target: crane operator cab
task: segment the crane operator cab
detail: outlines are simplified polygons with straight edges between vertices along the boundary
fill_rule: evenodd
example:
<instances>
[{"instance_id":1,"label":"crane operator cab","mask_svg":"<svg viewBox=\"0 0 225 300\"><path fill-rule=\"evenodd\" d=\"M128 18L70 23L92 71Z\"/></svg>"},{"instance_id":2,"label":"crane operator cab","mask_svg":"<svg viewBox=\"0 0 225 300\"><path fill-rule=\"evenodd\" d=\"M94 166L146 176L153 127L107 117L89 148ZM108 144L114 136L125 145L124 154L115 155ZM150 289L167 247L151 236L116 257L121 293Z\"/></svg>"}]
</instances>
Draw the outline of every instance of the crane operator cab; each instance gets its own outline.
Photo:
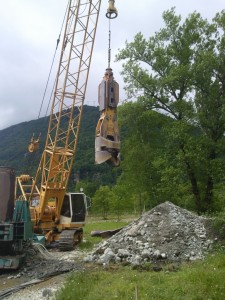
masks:
<instances>
[{"instance_id":1,"label":"crane operator cab","mask_svg":"<svg viewBox=\"0 0 225 300\"><path fill-rule=\"evenodd\" d=\"M85 221L87 214L87 208L90 207L90 198L83 193L66 193L61 210L60 217L60 225L64 227L67 230L62 230L59 236L58 242L59 250L64 251L68 251L73 250L75 246L81 242L83 238L83 226L85 225Z\"/></svg>"},{"instance_id":2,"label":"crane operator cab","mask_svg":"<svg viewBox=\"0 0 225 300\"><path fill-rule=\"evenodd\" d=\"M70 224L74 223L79 224L84 224L85 222L88 207L90 207L90 198L88 197L83 193L66 193L61 210L60 219L60 224Z\"/></svg>"}]
</instances>

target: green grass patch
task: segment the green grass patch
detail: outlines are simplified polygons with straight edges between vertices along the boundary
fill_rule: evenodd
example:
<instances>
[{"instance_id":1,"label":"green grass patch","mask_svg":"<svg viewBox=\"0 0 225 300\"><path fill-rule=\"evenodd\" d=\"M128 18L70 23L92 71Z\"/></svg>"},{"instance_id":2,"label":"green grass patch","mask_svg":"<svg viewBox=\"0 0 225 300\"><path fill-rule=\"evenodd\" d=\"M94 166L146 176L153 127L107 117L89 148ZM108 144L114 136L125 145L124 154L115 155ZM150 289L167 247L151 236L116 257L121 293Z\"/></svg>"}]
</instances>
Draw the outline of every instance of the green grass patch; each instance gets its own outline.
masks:
<instances>
[{"instance_id":1,"label":"green grass patch","mask_svg":"<svg viewBox=\"0 0 225 300\"><path fill-rule=\"evenodd\" d=\"M137 299L141 300L160 299L173 300L208 299L222 300L225 296L225 286L224 282L225 266L225 257L224 253L218 253L215 255L211 255L203 261L194 262L182 265L180 269L175 272L170 272L167 267L161 272L133 270L131 267L126 267L115 265L110 266L106 269L94 266L86 271L72 274L68 279L64 287L57 293L56 300L72 299L81 300L106 300L117 299L124 300ZM135 297L138 292L138 298Z\"/></svg>"},{"instance_id":2,"label":"green grass patch","mask_svg":"<svg viewBox=\"0 0 225 300\"><path fill-rule=\"evenodd\" d=\"M225 213L223 212L216 214L213 219L213 223L212 221L214 231L217 232L219 238L221 239L225 239Z\"/></svg>"},{"instance_id":3,"label":"green grass patch","mask_svg":"<svg viewBox=\"0 0 225 300\"><path fill-rule=\"evenodd\" d=\"M72 273L67 280L63 288L56 294L56 300L110 300L114 299L125 300L131 299L138 300L198 300L221 300L225 299L225 252L223 247L216 247L215 254L211 254L203 261L184 263L178 267L178 265L171 263L165 264L161 272L154 272L151 264L147 263L138 268L132 268L131 266L113 265L109 265L106 269L99 265L86 264L86 271ZM113 218L106 221L98 218L90 218L84 228L84 243L79 246L80 249L91 250L95 244L100 242L103 238L95 237L91 237L90 232L96 230L107 230L116 229L128 225L135 217L125 220L117 221Z\"/></svg>"},{"instance_id":4,"label":"green grass patch","mask_svg":"<svg viewBox=\"0 0 225 300\"><path fill-rule=\"evenodd\" d=\"M93 219L92 217L91 221L87 221L87 222L83 229L84 231L84 242L79 245L79 249L84 250L88 250L92 249L94 245L102 241L102 238L100 237L91 237L91 231L102 230L111 230L120 228L126 226L131 222L129 221L116 221L113 219L109 219L111 220L104 221L101 219Z\"/></svg>"}]
</instances>

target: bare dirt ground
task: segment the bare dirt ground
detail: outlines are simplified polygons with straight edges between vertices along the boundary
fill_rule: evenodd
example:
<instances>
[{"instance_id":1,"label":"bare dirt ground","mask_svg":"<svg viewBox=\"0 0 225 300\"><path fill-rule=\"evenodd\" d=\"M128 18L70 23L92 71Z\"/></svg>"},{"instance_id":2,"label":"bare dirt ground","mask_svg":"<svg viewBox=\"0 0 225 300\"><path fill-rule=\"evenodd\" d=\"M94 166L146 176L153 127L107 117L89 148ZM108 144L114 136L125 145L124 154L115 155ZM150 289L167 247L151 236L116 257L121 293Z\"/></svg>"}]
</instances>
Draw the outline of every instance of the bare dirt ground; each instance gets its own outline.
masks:
<instances>
[{"instance_id":1,"label":"bare dirt ground","mask_svg":"<svg viewBox=\"0 0 225 300\"><path fill-rule=\"evenodd\" d=\"M10 270L3 270L0 274L0 299L17 300L23 300L30 299L34 300L45 299L54 299L55 292L60 288L71 271L78 271L84 268L82 260L83 260L84 253L78 250L76 250L69 252L61 252L54 250L49 252L41 250L41 254L37 249L29 249L25 260L20 269L14 271ZM31 285L24 288L21 287L26 283L31 283Z\"/></svg>"},{"instance_id":2,"label":"bare dirt ground","mask_svg":"<svg viewBox=\"0 0 225 300\"><path fill-rule=\"evenodd\" d=\"M12 293L8 296L7 295L0 299L17 300L26 300L30 299L35 300L50 299L54 299L54 295L57 291L59 289L62 287L68 275L68 272L67 274L63 274L56 276L37 284L34 284L19 291L16 291ZM9 283L13 287L17 286L20 282L16 280Z\"/></svg>"}]
</instances>

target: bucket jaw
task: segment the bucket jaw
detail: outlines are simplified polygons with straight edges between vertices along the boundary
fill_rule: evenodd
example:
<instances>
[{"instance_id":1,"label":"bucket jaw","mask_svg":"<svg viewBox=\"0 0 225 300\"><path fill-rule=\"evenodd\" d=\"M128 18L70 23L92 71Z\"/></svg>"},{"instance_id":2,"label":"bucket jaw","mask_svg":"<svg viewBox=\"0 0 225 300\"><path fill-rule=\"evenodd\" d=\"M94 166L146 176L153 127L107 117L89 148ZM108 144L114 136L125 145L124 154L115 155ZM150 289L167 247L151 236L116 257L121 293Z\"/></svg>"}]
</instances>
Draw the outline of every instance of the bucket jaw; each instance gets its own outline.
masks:
<instances>
[{"instance_id":1,"label":"bucket jaw","mask_svg":"<svg viewBox=\"0 0 225 300\"><path fill-rule=\"evenodd\" d=\"M113 166L119 166L120 164L120 142L114 142L107 139L103 137L99 136L95 138L95 162L96 164L100 164L106 162L112 165Z\"/></svg>"}]
</instances>

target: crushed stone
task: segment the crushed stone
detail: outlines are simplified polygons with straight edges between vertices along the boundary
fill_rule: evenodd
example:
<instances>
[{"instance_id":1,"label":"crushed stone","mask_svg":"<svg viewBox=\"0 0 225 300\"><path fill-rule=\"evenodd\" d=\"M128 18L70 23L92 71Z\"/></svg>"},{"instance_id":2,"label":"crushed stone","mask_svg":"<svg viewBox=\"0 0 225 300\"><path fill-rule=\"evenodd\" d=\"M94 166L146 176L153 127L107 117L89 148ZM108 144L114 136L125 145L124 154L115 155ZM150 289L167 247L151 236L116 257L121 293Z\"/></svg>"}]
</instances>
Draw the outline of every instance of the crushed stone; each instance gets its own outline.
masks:
<instances>
[{"instance_id":1,"label":"crushed stone","mask_svg":"<svg viewBox=\"0 0 225 300\"><path fill-rule=\"evenodd\" d=\"M205 255L210 249L213 242L206 227L206 218L198 216L167 201L157 206L124 228L119 232L110 238L98 244L94 251L84 258L84 262L91 262L106 265L109 263L119 263L124 262L133 265L139 265L145 262L154 262L158 260L163 260L175 262L190 261L203 259Z\"/></svg>"},{"instance_id":2,"label":"crushed stone","mask_svg":"<svg viewBox=\"0 0 225 300\"><path fill-rule=\"evenodd\" d=\"M63 252L57 251L42 253L37 252L34 248L29 249L24 262L20 269L13 272L6 273L0 276L0 281L4 281L4 285L0 286L0 294L1 292L1 286L3 292L6 287L10 288L10 283L12 282L11 287L18 286L24 283L37 279L44 280L43 282L25 288L18 291L13 292L8 296L3 298L9 300L26 300L30 299L35 300L43 300L47 299L52 300L56 299L56 292L62 287L69 272L83 270L83 264L82 260L83 256L83 252L76 249L76 250L68 252Z\"/></svg>"},{"instance_id":3,"label":"crushed stone","mask_svg":"<svg viewBox=\"0 0 225 300\"><path fill-rule=\"evenodd\" d=\"M200 259L204 259L205 255L211 249L213 242L217 240L212 234L208 225L209 219L198 216L169 202L165 202L157 206L144 214L139 218L132 222L110 238L98 244L92 252L86 254L82 251L76 250L68 252L52 252L51 257L45 258L32 249L27 258L25 264L17 272L4 275L4 282L14 280L18 280L22 283L35 278L43 278L53 275L58 272L63 274L56 277L54 277L49 281L22 290L6 298L9 300L42 300L47 299L55 300L56 293L63 285L67 272L70 271L80 270L84 268L83 262L88 262L100 264L106 266L110 263L121 263L130 264L134 266L140 266L144 263L149 262L163 262L170 261L174 262L191 261ZM158 271L162 269L160 265L155 264L153 270Z\"/></svg>"}]
</instances>

